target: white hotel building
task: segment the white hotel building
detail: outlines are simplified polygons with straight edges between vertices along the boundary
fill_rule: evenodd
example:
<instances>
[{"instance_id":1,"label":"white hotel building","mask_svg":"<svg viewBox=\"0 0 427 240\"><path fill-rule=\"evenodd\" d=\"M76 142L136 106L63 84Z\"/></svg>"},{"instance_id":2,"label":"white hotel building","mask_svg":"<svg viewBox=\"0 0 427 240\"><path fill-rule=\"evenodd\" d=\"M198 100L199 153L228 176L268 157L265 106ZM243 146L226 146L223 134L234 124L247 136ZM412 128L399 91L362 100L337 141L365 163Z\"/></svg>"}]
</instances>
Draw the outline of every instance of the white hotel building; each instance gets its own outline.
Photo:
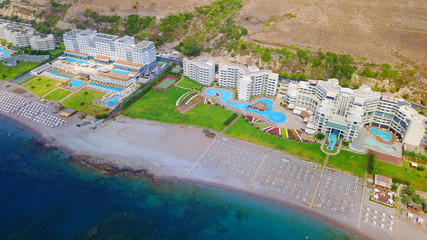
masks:
<instances>
[{"instance_id":1,"label":"white hotel building","mask_svg":"<svg viewBox=\"0 0 427 240\"><path fill-rule=\"evenodd\" d=\"M312 124L314 130L320 131L324 133L329 133L335 130L339 132L339 136L346 141L354 141L361 127L368 125L372 125L389 130L401 138L403 143L418 146L423 138L425 133L425 118L417 113L406 100L397 98L372 91L370 87L366 85L362 85L359 89L355 90L341 87L337 79L329 79L328 81L316 80L296 84L290 83L285 95L285 100L288 105L293 104L296 106L306 107L313 110L315 114Z\"/></svg>"},{"instance_id":2,"label":"white hotel building","mask_svg":"<svg viewBox=\"0 0 427 240\"><path fill-rule=\"evenodd\" d=\"M208 86L212 84L212 83L215 79L215 62L202 58L198 58L191 60L187 59L189 58L184 58L183 61L183 70L184 76L186 76L202 85Z\"/></svg>"},{"instance_id":3,"label":"white hotel building","mask_svg":"<svg viewBox=\"0 0 427 240\"><path fill-rule=\"evenodd\" d=\"M90 29L83 30L79 29L75 29L65 33L63 37L66 51L64 55L87 60L93 58L95 61L103 63L111 63L120 60L120 64L114 67L129 71L135 71L141 73L148 70L156 65L156 50L153 42L149 41L142 41L137 44L136 45L134 37L127 36L121 37L114 35L99 33Z\"/></svg>"},{"instance_id":4,"label":"white hotel building","mask_svg":"<svg viewBox=\"0 0 427 240\"><path fill-rule=\"evenodd\" d=\"M270 70L261 70L255 66L244 67L246 66L231 64L233 65L220 64L219 69L219 86L226 88L236 88L238 95L238 99L244 101L249 101L251 97L264 95L270 97L274 97L276 93L278 83L278 79L279 75L276 73L274 73Z\"/></svg>"},{"instance_id":5,"label":"white hotel building","mask_svg":"<svg viewBox=\"0 0 427 240\"><path fill-rule=\"evenodd\" d=\"M47 50L45 51L55 50L56 46L54 37L52 34L46 35L42 35L37 33L30 24L21 23L8 21L6 20L0 19L0 39L6 40L9 43L17 47L30 47L36 50Z\"/></svg>"}]
</instances>

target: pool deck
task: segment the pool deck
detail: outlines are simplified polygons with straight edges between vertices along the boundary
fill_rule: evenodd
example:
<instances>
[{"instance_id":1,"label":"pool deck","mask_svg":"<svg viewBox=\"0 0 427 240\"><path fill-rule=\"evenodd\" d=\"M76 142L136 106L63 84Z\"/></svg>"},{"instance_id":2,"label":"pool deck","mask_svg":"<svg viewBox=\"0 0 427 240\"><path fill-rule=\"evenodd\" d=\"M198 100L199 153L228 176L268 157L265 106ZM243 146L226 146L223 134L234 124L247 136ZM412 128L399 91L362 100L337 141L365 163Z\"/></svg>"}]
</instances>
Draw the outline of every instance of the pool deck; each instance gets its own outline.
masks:
<instances>
[{"instance_id":1,"label":"pool deck","mask_svg":"<svg viewBox=\"0 0 427 240\"><path fill-rule=\"evenodd\" d=\"M355 141L350 144L350 148L355 151L358 150L357 152L366 152L370 150L370 149L375 151L389 156L400 157L401 157L402 153L402 144L403 143L394 141L393 143L384 144L384 142L378 140L377 135L374 134L368 129L373 126L367 126L369 127L364 127L360 129L359 134ZM391 148L394 150L390 152L387 152L383 150L379 147L366 144L364 141L367 137L370 137L375 140L379 144L385 146L383 147Z\"/></svg>"},{"instance_id":2,"label":"pool deck","mask_svg":"<svg viewBox=\"0 0 427 240\"><path fill-rule=\"evenodd\" d=\"M366 127L371 134L372 132L373 137L375 137L378 142L385 144L392 145L397 141L398 143L398 139L397 136L388 130L373 126L368 126ZM391 140L389 141L384 141L382 138L371 131L370 132L370 128L374 128L379 130L385 132L389 133L391 136Z\"/></svg>"}]
</instances>

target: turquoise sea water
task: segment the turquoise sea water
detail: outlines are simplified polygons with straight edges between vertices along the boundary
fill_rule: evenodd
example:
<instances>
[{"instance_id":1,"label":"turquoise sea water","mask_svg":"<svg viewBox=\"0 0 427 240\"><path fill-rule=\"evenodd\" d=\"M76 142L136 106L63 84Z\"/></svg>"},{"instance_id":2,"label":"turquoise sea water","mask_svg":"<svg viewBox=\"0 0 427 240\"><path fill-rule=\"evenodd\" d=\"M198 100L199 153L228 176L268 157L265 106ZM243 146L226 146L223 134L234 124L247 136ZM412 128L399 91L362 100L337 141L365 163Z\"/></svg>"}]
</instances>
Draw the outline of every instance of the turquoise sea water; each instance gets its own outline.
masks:
<instances>
[{"instance_id":1,"label":"turquoise sea water","mask_svg":"<svg viewBox=\"0 0 427 240\"><path fill-rule=\"evenodd\" d=\"M135 178L106 176L82 166L70 160L68 154L60 150L44 150L32 133L16 124L0 117L0 239L307 239L346 239L353 236L336 227L308 214L277 203L241 193L204 185L173 181L151 181L141 177Z\"/></svg>"}]
</instances>

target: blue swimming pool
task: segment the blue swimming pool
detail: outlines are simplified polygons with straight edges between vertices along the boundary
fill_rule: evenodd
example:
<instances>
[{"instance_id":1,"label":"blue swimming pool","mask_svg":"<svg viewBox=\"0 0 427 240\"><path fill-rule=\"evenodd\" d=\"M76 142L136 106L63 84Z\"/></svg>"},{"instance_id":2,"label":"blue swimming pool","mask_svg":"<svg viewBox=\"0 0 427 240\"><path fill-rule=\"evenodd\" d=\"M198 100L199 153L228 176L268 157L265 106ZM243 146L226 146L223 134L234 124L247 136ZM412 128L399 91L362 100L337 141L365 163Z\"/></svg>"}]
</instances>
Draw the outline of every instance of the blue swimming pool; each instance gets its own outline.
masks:
<instances>
[{"instance_id":1,"label":"blue swimming pool","mask_svg":"<svg viewBox=\"0 0 427 240\"><path fill-rule=\"evenodd\" d=\"M259 110L251 109L247 110L248 105L249 106L253 104L240 103L232 102L228 101L231 99L231 92L226 90L206 89L206 93L210 95L215 95L220 92L221 100L222 100L228 104L235 107L240 109L245 110L259 114L264 116L276 123L282 123L286 121L286 115L280 112L275 111L271 109L274 105L273 101L266 99L261 99L256 102L265 102L268 108L265 112L257 111Z\"/></svg>"},{"instance_id":2,"label":"blue swimming pool","mask_svg":"<svg viewBox=\"0 0 427 240\"><path fill-rule=\"evenodd\" d=\"M74 59L70 58L66 58L68 57L64 58L64 60L65 60L72 63L78 62L80 64L90 64L88 62Z\"/></svg>"},{"instance_id":3,"label":"blue swimming pool","mask_svg":"<svg viewBox=\"0 0 427 240\"><path fill-rule=\"evenodd\" d=\"M226 90L207 89L206 92L207 94L212 95L216 95L218 93L220 94L221 98L222 101L227 102L231 99L231 92Z\"/></svg>"},{"instance_id":4,"label":"blue swimming pool","mask_svg":"<svg viewBox=\"0 0 427 240\"><path fill-rule=\"evenodd\" d=\"M128 75L130 73L125 71L114 69L111 71L114 73L125 75Z\"/></svg>"},{"instance_id":5,"label":"blue swimming pool","mask_svg":"<svg viewBox=\"0 0 427 240\"><path fill-rule=\"evenodd\" d=\"M378 136L383 140L387 142L390 142L392 138L391 139L391 134L385 131L380 130L376 128L370 128L369 130L374 133L374 134Z\"/></svg>"},{"instance_id":6,"label":"blue swimming pool","mask_svg":"<svg viewBox=\"0 0 427 240\"><path fill-rule=\"evenodd\" d=\"M94 83L90 83L90 85L99 87L112 90L120 92L124 91L122 90L124 89L114 87L108 86L103 85Z\"/></svg>"},{"instance_id":7,"label":"blue swimming pool","mask_svg":"<svg viewBox=\"0 0 427 240\"><path fill-rule=\"evenodd\" d=\"M11 53L8 51L2 50L4 49L0 47L0 57L5 57L9 55Z\"/></svg>"},{"instance_id":8,"label":"blue swimming pool","mask_svg":"<svg viewBox=\"0 0 427 240\"><path fill-rule=\"evenodd\" d=\"M336 145L337 141L337 136L339 132L340 131L334 130L333 130L328 139L329 141L329 146L327 146L327 149L331 151L334 150L334 146Z\"/></svg>"},{"instance_id":9,"label":"blue swimming pool","mask_svg":"<svg viewBox=\"0 0 427 240\"><path fill-rule=\"evenodd\" d=\"M111 107L112 106L117 103L117 100L121 98L119 97L115 97L111 99L106 101L107 105Z\"/></svg>"},{"instance_id":10,"label":"blue swimming pool","mask_svg":"<svg viewBox=\"0 0 427 240\"><path fill-rule=\"evenodd\" d=\"M82 81L77 80L73 80L68 83L68 84L72 86L73 87L78 87L82 85L83 84L85 83Z\"/></svg>"},{"instance_id":11,"label":"blue swimming pool","mask_svg":"<svg viewBox=\"0 0 427 240\"><path fill-rule=\"evenodd\" d=\"M389 147L384 146L376 141L376 140L371 137L366 137L364 140L365 143L372 146L376 146L380 148L384 151L386 152L390 152L394 151L394 149Z\"/></svg>"}]
</instances>

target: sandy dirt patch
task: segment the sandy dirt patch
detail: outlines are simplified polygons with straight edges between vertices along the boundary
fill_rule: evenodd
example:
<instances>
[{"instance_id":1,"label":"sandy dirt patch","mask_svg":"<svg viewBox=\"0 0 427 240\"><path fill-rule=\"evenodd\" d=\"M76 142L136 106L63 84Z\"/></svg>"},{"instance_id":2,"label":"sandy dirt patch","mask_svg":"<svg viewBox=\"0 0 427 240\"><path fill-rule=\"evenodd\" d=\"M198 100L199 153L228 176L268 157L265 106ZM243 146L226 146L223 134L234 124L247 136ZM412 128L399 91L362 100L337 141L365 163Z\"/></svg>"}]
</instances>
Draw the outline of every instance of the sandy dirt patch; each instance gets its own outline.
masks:
<instances>
[{"instance_id":1,"label":"sandy dirt patch","mask_svg":"<svg viewBox=\"0 0 427 240\"><path fill-rule=\"evenodd\" d=\"M376 1L364 0L359 1L341 0L318 1L312 0L293 1L289 0L248 0L244 5L236 20L249 30L249 39L263 43L278 43L288 45L294 44L300 47L308 47L363 57L376 62L398 62L397 54L415 61L424 62L427 56L425 45L427 41L427 2L416 0L401 1L395 0L380 0ZM289 13L296 16L289 18ZM271 26L263 26L268 22Z\"/></svg>"}]
</instances>

